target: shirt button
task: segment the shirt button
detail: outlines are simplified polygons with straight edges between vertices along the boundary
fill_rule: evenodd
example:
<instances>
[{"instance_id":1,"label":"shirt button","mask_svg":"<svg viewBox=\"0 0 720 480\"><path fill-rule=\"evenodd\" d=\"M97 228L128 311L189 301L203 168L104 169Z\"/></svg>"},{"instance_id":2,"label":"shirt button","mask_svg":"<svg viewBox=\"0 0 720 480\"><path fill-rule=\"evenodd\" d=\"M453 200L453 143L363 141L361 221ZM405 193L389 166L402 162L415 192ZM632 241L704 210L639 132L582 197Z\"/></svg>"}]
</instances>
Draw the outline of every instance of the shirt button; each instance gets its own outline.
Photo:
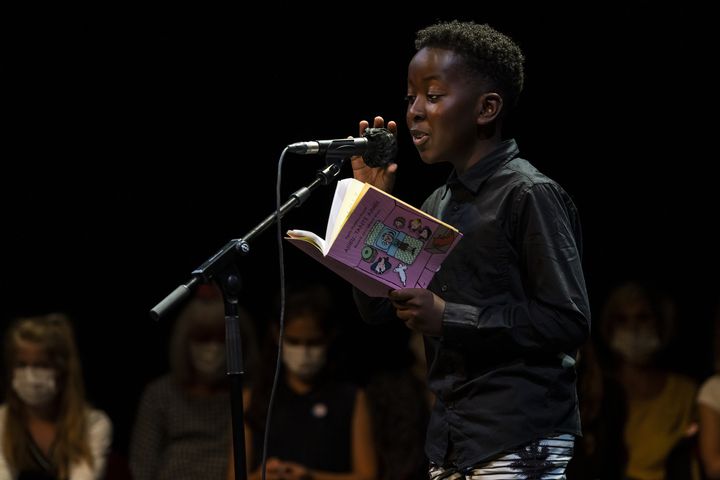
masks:
<instances>
[{"instance_id":1,"label":"shirt button","mask_svg":"<svg viewBox=\"0 0 720 480\"><path fill-rule=\"evenodd\" d=\"M444 292L445 292L449 289L448 288L447 284L443 284L441 287L441 291Z\"/></svg>"},{"instance_id":2,"label":"shirt button","mask_svg":"<svg viewBox=\"0 0 720 480\"><path fill-rule=\"evenodd\" d=\"M460 205L454 205L452 208L453 211L458 211L460 207L458 206Z\"/></svg>"}]
</instances>

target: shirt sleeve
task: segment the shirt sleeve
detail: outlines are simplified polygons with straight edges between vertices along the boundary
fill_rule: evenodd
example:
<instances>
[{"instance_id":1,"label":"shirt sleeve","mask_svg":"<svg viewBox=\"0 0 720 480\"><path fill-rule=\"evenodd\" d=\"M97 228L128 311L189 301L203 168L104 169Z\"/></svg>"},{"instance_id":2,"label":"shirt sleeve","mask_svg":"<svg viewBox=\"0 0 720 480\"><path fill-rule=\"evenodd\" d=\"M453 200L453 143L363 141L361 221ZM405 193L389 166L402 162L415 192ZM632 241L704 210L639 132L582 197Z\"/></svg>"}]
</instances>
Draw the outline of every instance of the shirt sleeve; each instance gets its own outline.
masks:
<instances>
[{"instance_id":1,"label":"shirt sleeve","mask_svg":"<svg viewBox=\"0 0 720 480\"><path fill-rule=\"evenodd\" d=\"M70 480L103 480L108 456L111 448L113 432L111 420L102 410L89 409L87 418L88 424L87 431L89 444L93 461L92 467L86 462L82 462L73 466L71 471Z\"/></svg>"},{"instance_id":2,"label":"shirt sleeve","mask_svg":"<svg viewBox=\"0 0 720 480\"><path fill-rule=\"evenodd\" d=\"M90 417L89 434L89 441L93 458L93 465L95 473L95 479L103 479L112 442L113 432L112 422L108 416L103 412L99 410L93 410Z\"/></svg>"},{"instance_id":3,"label":"shirt sleeve","mask_svg":"<svg viewBox=\"0 0 720 480\"><path fill-rule=\"evenodd\" d=\"M7 464L7 462L3 453L3 433L5 429L5 420L7 413L7 407L4 405L0 405L0 480L11 480L12 476L12 472Z\"/></svg>"},{"instance_id":4,"label":"shirt sleeve","mask_svg":"<svg viewBox=\"0 0 720 480\"><path fill-rule=\"evenodd\" d=\"M469 344L481 337L498 345L511 345L525 352L565 353L572 354L588 338L590 326L590 312L581 262L581 234L575 209L567 194L551 183L541 183L526 188L514 200L508 226L513 246L518 255L518 269L524 292L523 301L505 304L467 305L447 302L443 320L443 337L457 345Z\"/></svg>"},{"instance_id":5,"label":"shirt sleeve","mask_svg":"<svg viewBox=\"0 0 720 480\"><path fill-rule=\"evenodd\" d=\"M701 386L698 396L697 401L700 404L706 405L716 411L720 413L720 374L716 374L707 379Z\"/></svg>"},{"instance_id":6,"label":"shirt sleeve","mask_svg":"<svg viewBox=\"0 0 720 480\"><path fill-rule=\"evenodd\" d=\"M132 434L129 451L129 464L134 480L152 480L157 478L158 461L161 457L161 452L164 442L165 434L163 426L164 415L160 384L156 383L148 386L141 399Z\"/></svg>"}]
</instances>

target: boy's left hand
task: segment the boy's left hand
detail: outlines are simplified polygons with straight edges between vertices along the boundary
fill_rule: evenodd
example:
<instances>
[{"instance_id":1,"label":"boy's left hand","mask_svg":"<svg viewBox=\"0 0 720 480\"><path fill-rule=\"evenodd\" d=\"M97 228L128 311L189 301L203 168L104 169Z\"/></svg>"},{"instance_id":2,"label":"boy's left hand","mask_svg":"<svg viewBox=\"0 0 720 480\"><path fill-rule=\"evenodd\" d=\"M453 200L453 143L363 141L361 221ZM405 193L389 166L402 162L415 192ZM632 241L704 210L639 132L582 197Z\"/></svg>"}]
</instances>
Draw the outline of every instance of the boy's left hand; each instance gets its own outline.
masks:
<instances>
[{"instance_id":1,"label":"boy's left hand","mask_svg":"<svg viewBox=\"0 0 720 480\"><path fill-rule=\"evenodd\" d=\"M389 293L389 298L396 310L396 315L405 322L406 326L412 330L424 334L434 336L440 336L442 333L442 319L445 307L445 301L429 290L420 288L406 288L394 290Z\"/></svg>"}]
</instances>

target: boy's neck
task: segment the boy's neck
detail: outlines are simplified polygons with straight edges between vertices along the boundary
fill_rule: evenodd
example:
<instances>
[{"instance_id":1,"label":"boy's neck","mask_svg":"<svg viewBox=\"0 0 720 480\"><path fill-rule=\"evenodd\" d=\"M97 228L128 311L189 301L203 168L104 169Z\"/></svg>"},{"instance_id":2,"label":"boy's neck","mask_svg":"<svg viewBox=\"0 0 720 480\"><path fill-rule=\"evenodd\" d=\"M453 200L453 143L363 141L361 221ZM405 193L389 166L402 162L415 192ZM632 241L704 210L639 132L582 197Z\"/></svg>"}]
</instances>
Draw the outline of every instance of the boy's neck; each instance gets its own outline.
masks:
<instances>
[{"instance_id":1,"label":"boy's neck","mask_svg":"<svg viewBox=\"0 0 720 480\"><path fill-rule=\"evenodd\" d=\"M472 151L467 158L467 159L454 162L453 165L458 174L462 174L475 165L481 162L486 157L495 150L502 141L502 140L499 134L486 138L482 138L476 141Z\"/></svg>"}]
</instances>

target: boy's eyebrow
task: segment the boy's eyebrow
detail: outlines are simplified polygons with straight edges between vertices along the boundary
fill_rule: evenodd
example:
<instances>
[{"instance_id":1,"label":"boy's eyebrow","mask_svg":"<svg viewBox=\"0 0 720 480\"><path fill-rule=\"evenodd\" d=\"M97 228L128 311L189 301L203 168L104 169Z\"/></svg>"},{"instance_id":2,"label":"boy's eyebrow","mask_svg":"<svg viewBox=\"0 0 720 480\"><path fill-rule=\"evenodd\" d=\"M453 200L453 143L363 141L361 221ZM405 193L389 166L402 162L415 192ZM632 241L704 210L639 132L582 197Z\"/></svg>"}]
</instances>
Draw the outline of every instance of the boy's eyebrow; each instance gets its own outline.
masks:
<instances>
[{"instance_id":1,"label":"boy's eyebrow","mask_svg":"<svg viewBox=\"0 0 720 480\"><path fill-rule=\"evenodd\" d=\"M437 80L442 80L442 76L438 74L431 74L421 78L422 81ZM411 79L410 81L409 79L409 83L412 83Z\"/></svg>"},{"instance_id":2,"label":"boy's eyebrow","mask_svg":"<svg viewBox=\"0 0 720 480\"><path fill-rule=\"evenodd\" d=\"M441 76L437 74L430 74L432 75L428 75L422 78L422 80L426 81L429 80L437 80L441 79Z\"/></svg>"}]
</instances>

